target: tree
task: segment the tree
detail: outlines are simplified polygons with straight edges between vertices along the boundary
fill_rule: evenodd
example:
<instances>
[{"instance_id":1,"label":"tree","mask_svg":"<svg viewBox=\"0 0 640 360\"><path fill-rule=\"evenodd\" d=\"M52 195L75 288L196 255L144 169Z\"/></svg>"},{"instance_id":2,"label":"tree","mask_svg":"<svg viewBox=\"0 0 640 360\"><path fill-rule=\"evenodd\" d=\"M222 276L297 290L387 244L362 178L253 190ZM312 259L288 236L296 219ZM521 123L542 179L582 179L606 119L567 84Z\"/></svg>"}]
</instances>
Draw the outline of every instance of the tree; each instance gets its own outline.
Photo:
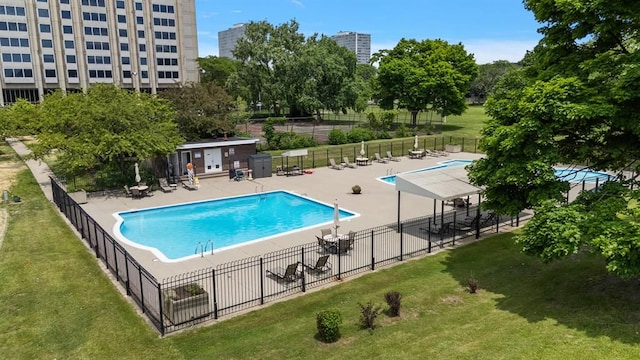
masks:
<instances>
[{"instance_id":1,"label":"tree","mask_svg":"<svg viewBox=\"0 0 640 360\"><path fill-rule=\"evenodd\" d=\"M559 2L544 0L526 0L525 5L545 27L540 30L544 37L533 51L525 56L524 68L499 82L493 96L484 104L491 119L484 128L480 147L487 156L471 165L469 176L472 183L485 187L486 207L502 213L515 215L524 208L535 208L535 216L526 226L518 241L526 252L547 261L562 258L585 248L602 255L609 271L623 277L640 276L640 233L635 215L637 204L632 201L640 195L630 189L638 183L628 173L638 174L640 131L640 59L637 19L640 15L640 9L623 0L605 2L586 0ZM559 163L597 170L607 170L620 174L617 179L591 193L585 193L569 205L563 201L570 184L555 177L552 167Z\"/></svg>"},{"instance_id":2,"label":"tree","mask_svg":"<svg viewBox=\"0 0 640 360\"><path fill-rule=\"evenodd\" d=\"M465 98L471 82L477 74L477 66L472 55L466 52L462 44L450 45L444 40L424 40L420 42L402 38L393 50L384 50L374 55L373 60L379 62L378 75L376 81L376 93L380 106L384 109L393 109L397 101L398 108L405 108L412 113L412 125L416 125L418 112L431 109L445 116L453 114L460 115L466 108Z\"/></svg>"},{"instance_id":3,"label":"tree","mask_svg":"<svg viewBox=\"0 0 640 360\"><path fill-rule=\"evenodd\" d=\"M188 141L195 141L203 139L221 137L227 134L233 134L235 131L235 125L229 116L233 108L233 101L222 88L212 83L199 84L191 84L185 87L168 89L161 92L160 96L170 101L176 111L176 119L180 134Z\"/></svg>"},{"instance_id":4,"label":"tree","mask_svg":"<svg viewBox=\"0 0 640 360\"><path fill-rule=\"evenodd\" d=\"M40 110L37 106L21 98L14 103L6 107L0 109L0 136L4 137L24 135L30 135L37 131L39 126Z\"/></svg>"},{"instance_id":5,"label":"tree","mask_svg":"<svg viewBox=\"0 0 640 360\"><path fill-rule=\"evenodd\" d=\"M469 94L473 97L474 101L484 102L487 97L492 91L497 82L508 72L517 69L517 65L505 60L494 61L492 64L487 64L479 65L478 70L478 76L470 83Z\"/></svg>"},{"instance_id":6,"label":"tree","mask_svg":"<svg viewBox=\"0 0 640 360\"><path fill-rule=\"evenodd\" d=\"M72 93L65 95L60 90L46 96L42 104L37 105L41 116L37 119L40 130L37 136L38 141L32 145L33 155L39 160L57 150L56 161L68 175L96 169L105 164L114 164L124 175L132 161L158 156L165 156L174 152L176 147L184 141L179 135L174 120L175 113L168 102L143 93L135 93L112 86L99 84L89 88L86 93Z\"/></svg>"},{"instance_id":7,"label":"tree","mask_svg":"<svg viewBox=\"0 0 640 360\"><path fill-rule=\"evenodd\" d=\"M209 56L196 59L201 70L200 82L205 83L213 82L215 84L220 87L225 87L228 79L232 74L237 73L238 61L224 57Z\"/></svg>"}]
</instances>

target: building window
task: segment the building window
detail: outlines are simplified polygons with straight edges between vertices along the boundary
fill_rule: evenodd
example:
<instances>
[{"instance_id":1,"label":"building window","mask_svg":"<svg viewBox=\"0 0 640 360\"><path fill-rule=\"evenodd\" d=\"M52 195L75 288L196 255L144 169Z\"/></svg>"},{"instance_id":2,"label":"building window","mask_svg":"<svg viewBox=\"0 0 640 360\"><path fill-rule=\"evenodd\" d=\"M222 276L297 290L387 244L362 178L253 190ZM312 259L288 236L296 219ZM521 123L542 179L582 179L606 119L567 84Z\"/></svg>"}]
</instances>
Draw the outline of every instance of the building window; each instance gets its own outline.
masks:
<instances>
[{"instance_id":1,"label":"building window","mask_svg":"<svg viewBox=\"0 0 640 360\"><path fill-rule=\"evenodd\" d=\"M25 62L31 62L30 55L31 54L22 54L22 61Z\"/></svg>"},{"instance_id":2,"label":"building window","mask_svg":"<svg viewBox=\"0 0 640 360\"><path fill-rule=\"evenodd\" d=\"M42 39L41 42L43 48L52 48L52 40L48 39Z\"/></svg>"},{"instance_id":3,"label":"building window","mask_svg":"<svg viewBox=\"0 0 640 360\"><path fill-rule=\"evenodd\" d=\"M121 37L125 37L129 36L127 34L127 30L125 29L119 29L119 36Z\"/></svg>"},{"instance_id":4,"label":"building window","mask_svg":"<svg viewBox=\"0 0 640 360\"><path fill-rule=\"evenodd\" d=\"M137 18L136 16L136 23L141 25L145 24L144 23L143 17L138 16Z\"/></svg>"},{"instance_id":5,"label":"building window","mask_svg":"<svg viewBox=\"0 0 640 360\"><path fill-rule=\"evenodd\" d=\"M145 33L144 30L138 30L138 38L143 38L145 37Z\"/></svg>"},{"instance_id":6,"label":"building window","mask_svg":"<svg viewBox=\"0 0 640 360\"><path fill-rule=\"evenodd\" d=\"M126 23L126 16L122 15L118 15L117 18L118 23Z\"/></svg>"},{"instance_id":7,"label":"building window","mask_svg":"<svg viewBox=\"0 0 640 360\"><path fill-rule=\"evenodd\" d=\"M78 73L77 70L68 70L68 77L71 78L76 78L78 77Z\"/></svg>"},{"instance_id":8,"label":"building window","mask_svg":"<svg viewBox=\"0 0 640 360\"><path fill-rule=\"evenodd\" d=\"M124 71L123 72L123 78L131 78L131 71L126 70Z\"/></svg>"},{"instance_id":9,"label":"building window","mask_svg":"<svg viewBox=\"0 0 640 360\"><path fill-rule=\"evenodd\" d=\"M139 51L142 52L146 52L146 44L139 44Z\"/></svg>"},{"instance_id":10,"label":"building window","mask_svg":"<svg viewBox=\"0 0 640 360\"><path fill-rule=\"evenodd\" d=\"M128 57L122 57L121 62L122 64L126 65L130 64L130 58Z\"/></svg>"},{"instance_id":11,"label":"building window","mask_svg":"<svg viewBox=\"0 0 640 360\"><path fill-rule=\"evenodd\" d=\"M69 4L69 0L60 0L60 3L63 4Z\"/></svg>"},{"instance_id":12,"label":"building window","mask_svg":"<svg viewBox=\"0 0 640 360\"><path fill-rule=\"evenodd\" d=\"M13 69L4 69L4 77L7 78L13 77Z\"/></svg>"},{"instance_id":13,"label":"building window","mask_svg":"<svg viewBox=\"0 0 640 360\"><path fill-rule=\"evenodd\" d=\"M120 43L120 50L123 51L129 51L129 44L127 43Z\"/></svg>"},{"instance_id":14,"label":"building window","mask_svg":"<svg viewBox=\"0 0 640 360\"><path fill-rule=\"evenodd\" d=\"M136 2L135 5L135 9L139 11L143 10L142 9L142 3L140 2Z\"/></svg>"},{"instance_id":15,"label":"building window","mask_svg":"<svg viewBox=\"0 0 640 360\"><path fill-rule=\"evenodd\" d=\"M64 43L64 47L67 49L73 49L74 47L74 41L72 40L65 40Z\"/></svg>"},{"instance_id":16,"label":"building window","mask_svg":"<svg viewBox=\"0 0 640 360\"><path fill-rule=\"evenodd\" d=\"M38 11L38 16L43 18L47 18L49 17L49 13L48 9L39 8Z\"/></svg>"},{"instance_id":17,"label":"building window","mask_svg":"<svg viewBox=\"0 0 640 360\"><path fill-rule=\"evenodd\" d=\"M64 19L71 19L71 12L67 10L62 10L61 13L61 17Z\"/></svg>"},{"instance_id":18,"label":"building window","mask_svg":"<svg viewBox=\"0 0 640 360\"><path fill-rule=\"evenodd\" d=\"M116 1L116 7L119 9L124 9L125 7L125 2L123 0L120 0Z\"/></svg>"},{"instance_id":19,"label":"building window","mask_svg":"<svg viewBox=\"0 0 640 360\"><path fill-rule=\"evenodd\" d=\"M53 69L46 69L45 72L45 77L50 78L55 78L56 76L56 71Z\"/></svg>"},{"instance_id":20,"label":"building window","mask_svg":"<svg viewBox=\"0 0 640 360\"><path fill-rule=\"evenodd\" d=\"M147 65L147 58L145 57L141 57L140 60L140 64L143 65Z\"/></svg>"},{"instance_id":21,"label":"building window","mask_svg":"<svg viewBox=\"0 0 640 360\"><path fill-rule=\"evenodd\" d=\"M12 61L12 57L11 54L7 53L3 53L2 56L2 61L5 62L10 62Z\"/></svg>"},{"instance_id":22,"label":"building window","mask_svg":"<svg viewBox=\"0 0 640 360\"><path fill-rule=\"evenodd\" d=\"M74 55L66 55L66 63L73 64L71 63L76 63L76 56Z\"/></svg>"},{"instance_id":23,"label":"building window","mask_svg":"<svg viewBox=\"0 0 640 360\"><path fill-rule=\"evenodd\" d=\"M142 71L141 74L142 78L147 79L148 77L148 71Z\"/></svg>"},{"instance_id":24,"label":"building window","mask_svg":"<svg viewBox=\"0 0 640 360\"><path fill-rule=\"evenodd\" d=\"M40 32L43 33L50 33L51 31L51 26L48 24L40 24Z\"/></svg>"},{"instance_id":25,"label":"building window","mask_svg":"<svg viewBox=\"0 0 640 360\"><path fill-rule=\"evenodd\" d=\"M64 25L63 28L63 33L68 34L73 34L72 26L66 25Z\"/></svg>"},{"instance_id":26,"label":"building window","mask_svg":"<svg viewBox=\"0 0 640 360\"><path fill-rule=\"evenodd\" d=\"M43 62L46 63L54 63L54 55L50 54L44 54L43 57Z\"/></svg>"}]
</instances>

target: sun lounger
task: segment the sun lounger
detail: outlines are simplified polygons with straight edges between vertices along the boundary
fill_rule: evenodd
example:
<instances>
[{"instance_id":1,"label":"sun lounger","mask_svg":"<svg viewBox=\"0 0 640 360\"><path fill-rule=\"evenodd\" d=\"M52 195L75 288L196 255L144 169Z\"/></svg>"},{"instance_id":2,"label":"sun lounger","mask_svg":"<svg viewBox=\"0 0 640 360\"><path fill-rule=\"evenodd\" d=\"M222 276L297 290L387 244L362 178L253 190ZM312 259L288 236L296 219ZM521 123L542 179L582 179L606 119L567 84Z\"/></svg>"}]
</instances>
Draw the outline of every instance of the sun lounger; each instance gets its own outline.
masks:
<instances>
[{"instance_id":1,"label":"sun lounger","mask_svg":"<svg viewBox=\"0 0 640 360\"><path fill-rule=\"evenodd\" d=\"M161 191L165 192L172 192L173 190L173 188L171 186L170 187L166 178L159 178L158 180Z\"/></svg>"},{"instance_id":2,"label":"sun lounger","mask_svg":"<svg viewBox=\"0 0 640 360\"><path fill-rule=\"evenodd\" d=\"M312 264L305 264L304 267L308 270L306 271L311 272L317 274L318 274L331 270L331 269L328 262L329 256L330 255L324 255L320 257L319 257L315 264L311 265Z\"/></svg>"},{"instance_id":3,"label":"sun lounger","mask_svg":"<svg viewBox=\"0 0 640 360\"><path fill-rule=\"evenodd\" d=\"M343 166L351 168L356 168L356 165L349 162L349 158L345 156L346 157L343 157L344 164L346 164Z\"/></svg>"},{"instance_id":4,"label":"sun lounger","mask_svg":"<svg viewBox=\"0 0 640 360\"><path fill-rule=\"evenodd\" d=\"M186 182L183 182L182 185L185 188L191 191L196 190L198 190L198 186L194 184L190 184Z\"/></svg>"},{"instance_id":5,"label":"sun lounger","mask_svg":"<svg viewBox=\"0 0 640 360\"><path fill-rule=\"evenodd\" d=\"M330 168L338 170L341 170L345 168L341 165L336 164L335 160L332 158L329 159L330 167Z\"/></svg>"},{"instance_id":6,"label":"sun lounger","mask_svg":"<svg viewBox=\"0 0 640 360\"><path fill-rule=\"evenodd\" d=\"M385 158L382 158L379 153L375 153L375 160L380 163L388 163L389 160Z\"/></svg>"},{"instance_id":7,"label":"sun lounger","mask_svg":"<svg viewBox=\"0 0 640 360\"><path fill-rule=\"evenodd\" d=\"M387 154L387 159L391 161L399 161L402 160L398 157L394 157L391 152L392 151L388 151L386 152Z\"/></svg>"},{"instance_id":8,"label":"sun lounger","mask_svg":"<svg viewBox=\"0 0 640 360\"><path fill-rule=\"evenodd\" d=\"M288 265L286 269L280 267L276 267L272 269L266 271L267 275L274 276L278 280L289 282L293 282L293 281L297 280L299 274L298 272L299 262Z\"/></svg>"}]
</instances>

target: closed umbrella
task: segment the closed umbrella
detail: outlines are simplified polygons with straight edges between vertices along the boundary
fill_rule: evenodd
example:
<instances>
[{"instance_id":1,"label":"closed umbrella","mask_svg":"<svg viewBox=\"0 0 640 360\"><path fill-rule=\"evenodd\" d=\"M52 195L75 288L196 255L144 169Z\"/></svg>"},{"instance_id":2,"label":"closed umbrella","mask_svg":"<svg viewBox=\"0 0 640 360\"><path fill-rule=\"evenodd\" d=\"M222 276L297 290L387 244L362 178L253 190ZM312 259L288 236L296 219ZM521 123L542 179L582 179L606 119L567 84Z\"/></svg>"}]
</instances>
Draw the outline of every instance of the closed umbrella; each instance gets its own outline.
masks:
<instances>
[{"instance_id":1,"label":"closed umbrella","mask_svg":"<svg viewBox=\"0 0 640 360\"><path fill-rule=\"evenodd\" d=\"M418 135L415 135L414 145L414 149L417 150L418 148Z\"/></svg>"},{"instance_id":2,"label":"closed umbrella","mask_svg":"<svg viewBox=\"0 0 640 360\"><path fill-rule=\"evenodd\" d=\"M337 198L334 203L334 222L335 232L335 236L338 237L338 230L340 221L339 216L339 208L337 200Z\"/></svg>"},{"instance_id":3,"label":"closed umbrella","mask_svg":"<svg viewBox=\"0 0 640 360\"><path fill-rule=\"evenodd\" d=\"M135 180L138 185L141 181L141 179L139 171L139 166L137 162L136 162L134 166L135 170Z\"/></svg>"},{"instance_id":4,"label":"closed umbrella","mask_svg":"<svg viewBox=\"0 0 640 360\"><path fill-rule=\"evenodd\" d=\"M365 145L363 140L361 143L361 149L360 154L363 158L365 154Z\"/></svg>"}]
</instances>

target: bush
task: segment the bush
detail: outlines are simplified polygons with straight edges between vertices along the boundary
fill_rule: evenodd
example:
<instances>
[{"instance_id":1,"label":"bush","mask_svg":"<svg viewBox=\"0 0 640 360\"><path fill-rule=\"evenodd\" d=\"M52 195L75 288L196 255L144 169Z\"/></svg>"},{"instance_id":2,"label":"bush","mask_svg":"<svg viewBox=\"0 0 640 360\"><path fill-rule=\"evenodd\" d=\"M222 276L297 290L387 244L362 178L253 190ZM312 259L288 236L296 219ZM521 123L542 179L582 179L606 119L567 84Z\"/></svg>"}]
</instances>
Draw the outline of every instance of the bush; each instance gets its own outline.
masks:
<instances>
[{"instance_id":1,"label":"bush","mask_svg":"<svg viewBox=\"0 0 640 360\"><path fill-rule=\"evenodd\" d=\"M343 131L340 129L335 129L331 130L328 135L328 143L331 145L338 145L347 143L347 134Z\"/></svg>"},{"instance_id":2,"label":"bush","mask_svg":"<svg viewBox=\"0 0 640 360\"><path fill-rule=\"evenodd\" d=\"M396 137L400 138L404 137L408 137L410 133L410 129L404 123L402 124L396 128L395 133Z\"/></svg>"},{"instance_id":3,"label":"bush","mask_svg":"<svg viewBox=\"0 0 640 360\"><path fill-rule=\"evenodd\" d=\"M318 332L321 339L325 342L334 342L338 340L340 336L339 327L342 322L342 317L340 312L336 309L328 309L320 312L316 314L316 319Z\"/></svg>"},{"instance_id":4,"label":"bush","mask_svg":"<svg viewBox=\"0 0 640 360\"><path fill-rule=\"evenodd\" d=\"M467 283L467 290L470 292L468 293L474 294L477 292L478 286L478 280L472 275L468 278Z\"/></svg>"},{"instance_id":5,"label":"bush","mask_svg":"<svg viewBox=\"0 0 640 360\"><path fill-rule=\"evenodd\" d=\"M386 302L389 306L389 315L392 316L399 316L400 312L401 302L401 294L398 292L392 291L394 292L389 292L385 294L385 300Z\"/></svg>"},{"instance_id":6,"label":"bush","mask_svg":"<svg viewBox=\"0 0 640 360\"><path fill-rule=\"evenodd\" d=\"M362 328L367 329L374 329L375 325L374 323L381 309L381 306L375 306L370 302L368 302L367 305L358 304L361 310L361 324Z\"/></svg>"},{"instance_id":7,"label":"bush","mask_svg":"<svg viewBox=\"0 0 640 360\"><path fill-rule=\"evenodd\" d=\"M353 128L352 130L348 132L347 137L349 143L358 143L362 141L368 141L374 139L374 136L372 131L368 129L360 128Z\"/></svg>"}]
</instances>

